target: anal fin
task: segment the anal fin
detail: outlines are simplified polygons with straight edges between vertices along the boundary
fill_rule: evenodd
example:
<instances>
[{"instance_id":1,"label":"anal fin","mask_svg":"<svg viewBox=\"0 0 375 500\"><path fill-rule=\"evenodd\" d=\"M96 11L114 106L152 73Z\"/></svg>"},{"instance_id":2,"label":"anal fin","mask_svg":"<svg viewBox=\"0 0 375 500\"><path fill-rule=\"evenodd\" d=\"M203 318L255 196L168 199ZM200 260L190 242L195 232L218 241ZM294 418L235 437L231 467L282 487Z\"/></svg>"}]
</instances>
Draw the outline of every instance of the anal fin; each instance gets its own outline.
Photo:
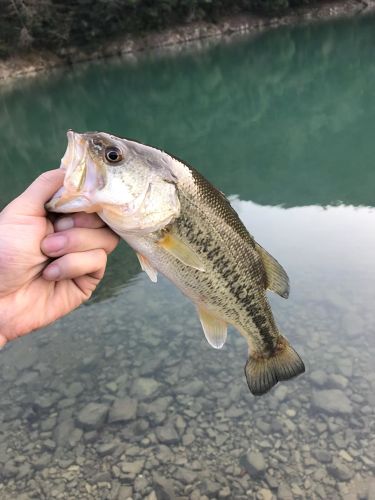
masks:
<instances>
[{"instance_id":1,"label":"anal fin","mask_svg":"<svg viewBox=\"0 0 375 500\"><path fill-rule=\"evenodd\" d=\"M203 306L197 306L198 313L202 326L205 336L209 344L213 347L217 349L221 349L225 343L227 336L227 323L219 318L215 317L212 313L208 312Z\"/></svg>"},{"instance_id":2,"label":"anal fin","mask_svg":"<svg viewBox=\"0 0 375 500\"><path fill-rule=\"evenodd\" d=\"M289 294L289 280L288 276L286 272L276 259L269 254L266 250L257 243L255 243L255 247L262 260L264 268L266 273L267 279L267 288L272 291L284 298L288 298Z\"/></svg>"},{"instance_id":3,"label":"anal fin","mask_svg":"<svg viewBox=\"0 0 375 500\"><path fill-rule=\"evenodd\" d=\"M147 274L152 282L156 283L157 281L157 273L156 269L154 269L147 258L142 255L138 253L136 253L137 256L141 267L143 271Z\"/></svg>"}]
</instances>

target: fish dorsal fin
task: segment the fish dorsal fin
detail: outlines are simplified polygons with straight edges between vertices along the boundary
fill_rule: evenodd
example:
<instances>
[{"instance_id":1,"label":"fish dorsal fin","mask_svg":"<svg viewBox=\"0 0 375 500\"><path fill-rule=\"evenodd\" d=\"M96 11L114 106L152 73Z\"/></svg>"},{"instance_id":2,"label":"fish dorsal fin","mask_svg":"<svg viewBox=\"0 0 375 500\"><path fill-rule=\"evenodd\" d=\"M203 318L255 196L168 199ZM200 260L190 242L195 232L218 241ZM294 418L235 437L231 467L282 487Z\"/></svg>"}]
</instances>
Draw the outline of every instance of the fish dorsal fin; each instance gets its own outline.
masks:
<instances>
[{"instance_id":1,"label":"fish dorsal fin","mask_svg":"<svg viewBox=\"0 0 375 500\"><path fill-rule=\"evenodd\" d=\"M217 349L221 349L225 343L227 336L227 323L224 321L216 317L211 313L201 306L197 306L198 313L202 326L205 336L209 344L213 347Z\"/></svg>"},{"instance_id":2,"label":"fish dorsal fin","mask_svg":"<svg viewBox=\"0 0 375 500\"><path fill-rule=\"evenodd\" d=\"M178 238L172 234L168 233L161 239L156 243L160 246L166 251L173 255L176 258L186 265L201 271L205 271L204 267L202 263L199 258L193 250Z\"/></svg>"},{"instance_id":3,"label":"fish dorsal fin","mask_svg":"<svg viewBox=\"0 0 375 500\"><path fill-rule=\"evenodd\" d=\"M266 272L267 280L267 284L266 288L276 293L284 298L288 298L289 294L289 280L288 276L282 266L262 247L257 243L255 243L255 247L262 260Z\"/></svg>"},{"instance_id":4,"label":"fish dorsal fin","mask_svg":"<svg viewBox=\"0 0 375 500\"><path fill-rule=\"evenodd\" d=\"M141 267L143 271L147 274L152 282L156 283L157 281L157 273L156 269L154 269L147 258L146 258L142 255L138 253L136 253L137 256Z\"/></svg>"}]
</instances>

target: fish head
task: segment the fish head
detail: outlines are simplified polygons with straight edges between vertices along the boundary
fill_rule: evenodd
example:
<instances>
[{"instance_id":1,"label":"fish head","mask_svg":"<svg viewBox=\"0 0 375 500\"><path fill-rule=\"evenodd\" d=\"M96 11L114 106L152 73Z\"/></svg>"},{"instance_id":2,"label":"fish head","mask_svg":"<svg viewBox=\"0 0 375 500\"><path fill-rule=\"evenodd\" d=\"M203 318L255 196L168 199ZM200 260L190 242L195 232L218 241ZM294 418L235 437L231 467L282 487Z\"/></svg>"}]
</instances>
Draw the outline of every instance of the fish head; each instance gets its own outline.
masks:
<instances>
[{"instance_id":1,"label":"fish head","mask_svg":"<svg viewBox=\"0 0 375 500\"><path fill-rule=\"evenodd\" d=\"M169 167L169 155L149 146L101 132L76 133L70 130L67 134L68 142L67 149L61 161L61 168L65 170L64 185L46 205L47 210L62 213L80 212L96 212L117 233L149 233L163 228L179 215L180 208L175 177Z\"/></svg>"}]
</instances>

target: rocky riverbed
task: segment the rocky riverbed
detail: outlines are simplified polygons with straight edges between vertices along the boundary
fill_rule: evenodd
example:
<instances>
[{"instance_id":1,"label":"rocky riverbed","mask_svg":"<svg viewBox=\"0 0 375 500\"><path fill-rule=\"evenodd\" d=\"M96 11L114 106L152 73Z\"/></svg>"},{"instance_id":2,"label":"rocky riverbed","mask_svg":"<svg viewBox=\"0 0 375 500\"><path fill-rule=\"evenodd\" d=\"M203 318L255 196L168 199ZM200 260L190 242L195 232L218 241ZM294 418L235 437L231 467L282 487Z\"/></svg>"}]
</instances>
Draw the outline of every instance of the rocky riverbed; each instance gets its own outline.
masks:
<instances>
[{"instance_id":1,"label":"rocky riverbed","mask_svg":"<svg viewBox=\"0 0 375 500\"><path fill-rule=\"evenodd\" d=\"M374 390L375 386L372 302L374 293L369 286L359 298L347 296L350 284L332 292L322 277L320 298L302 283L295 283L300 299L274 300L274 309L283 329L306 361L307 374L287 383L283 383L265 397L254 398L248 391L243 373L246 351L245 341L232 330L229 341L222 351L211 350L204 339L192 305L163 280L154 287L142 273L116 296L82 308L51 327L7 346L1 354L0 381L0 496L1 500L56 499L149 499L251 499L264 500L315 499L374 500L375 484Z\"/></svg>"}]
</instances>

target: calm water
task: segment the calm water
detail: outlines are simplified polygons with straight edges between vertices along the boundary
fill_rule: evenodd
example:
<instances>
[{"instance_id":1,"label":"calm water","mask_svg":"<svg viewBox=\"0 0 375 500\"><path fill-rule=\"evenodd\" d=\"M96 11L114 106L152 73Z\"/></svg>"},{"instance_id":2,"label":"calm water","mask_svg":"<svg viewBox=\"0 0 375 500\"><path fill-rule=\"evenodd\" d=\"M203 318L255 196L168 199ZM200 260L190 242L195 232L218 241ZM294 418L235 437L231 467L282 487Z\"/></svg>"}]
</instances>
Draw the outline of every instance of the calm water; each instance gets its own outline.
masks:
<instances>
[{"instance_id":1,"label":"calm water","mask_svg":"<svg viewBox=\"0 0 375 500\"><path fill-rule=\"evenodd\" d=\"M201 499L213 498L254 499L369 499L375 490L374 390L375 386L375 230L375 18L347 22L278 30L256 37L219 45L203 51L187 50L177 56L152 54L137 61L113 60L68 69L0 89L0 207L15 196L41 171L57 166L66 146L65 130L105 130L164 148L192 164L229 196L252 235L286 266L293 287L288 301L271 296L273 309L279 325L305 360L307 374L277 387L267 395L256 399L248 392L242 369L246 359L246 343L234 330L222 352L211 349L204 339L192 305L163 278L154 286L140 270L133 253L122 244L112 257L107 274L93 301L47 329L11 344L0 355L0 499L11 499Z\"/></svg>"}]
</instances>

